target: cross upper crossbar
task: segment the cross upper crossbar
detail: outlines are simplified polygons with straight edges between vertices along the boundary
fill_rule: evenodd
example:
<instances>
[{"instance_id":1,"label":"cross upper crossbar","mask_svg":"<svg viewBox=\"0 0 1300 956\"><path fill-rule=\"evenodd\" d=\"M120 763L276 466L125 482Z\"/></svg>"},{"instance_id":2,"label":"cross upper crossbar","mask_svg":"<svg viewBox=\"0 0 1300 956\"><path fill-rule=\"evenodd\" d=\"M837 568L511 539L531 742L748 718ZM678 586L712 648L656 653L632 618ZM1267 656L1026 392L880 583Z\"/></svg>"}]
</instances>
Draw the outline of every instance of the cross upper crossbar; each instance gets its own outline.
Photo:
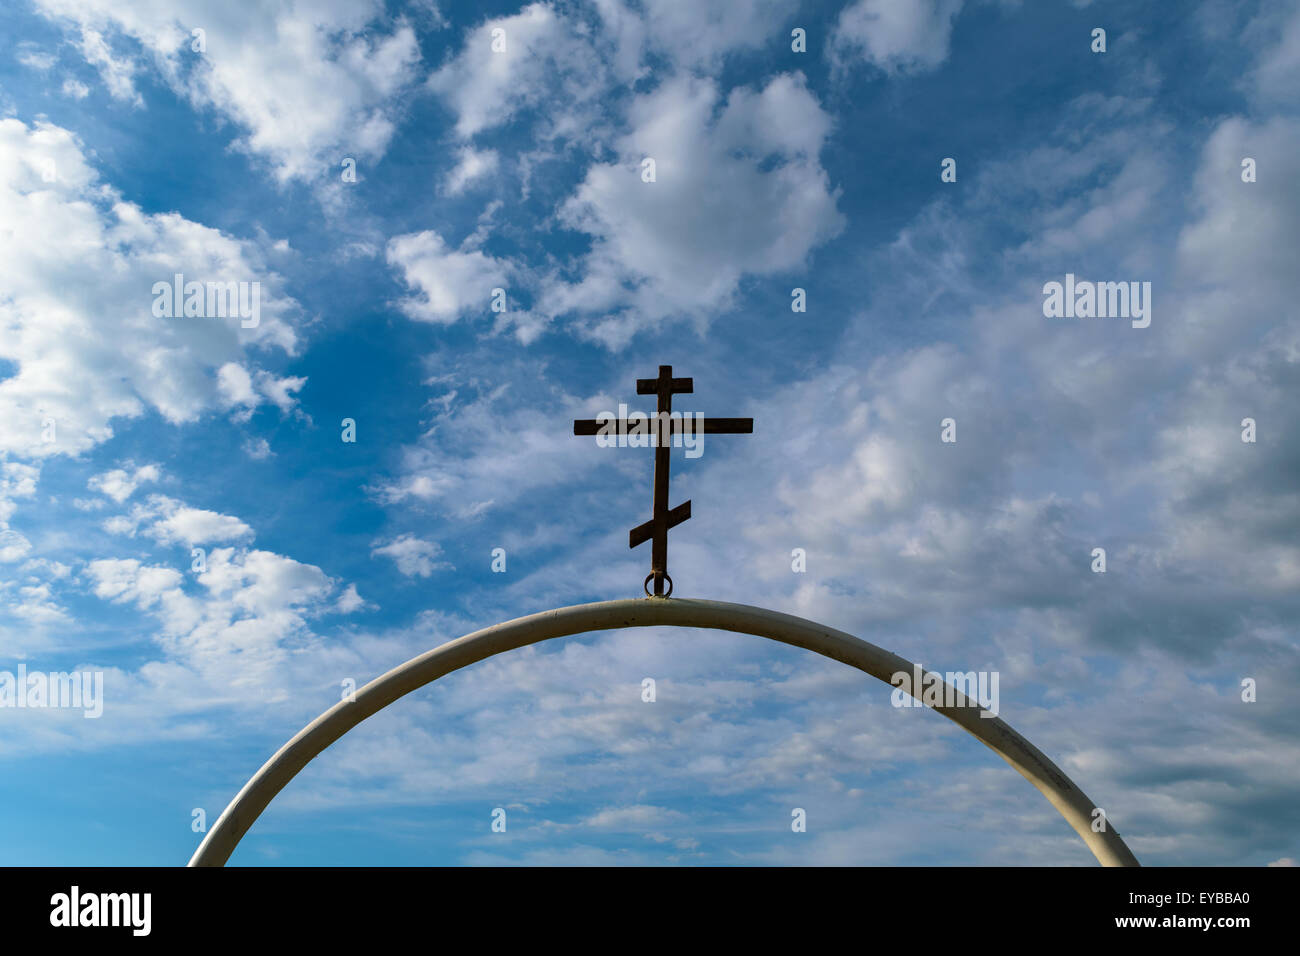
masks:
<instances>
[{"instance_id":1,"label":"cross upper crossbar","mask_svg":"<svg viewBox=\"0 0 1300 956\"><path fill-rule=\"evenodd\" d=\"M747 434L753 432L753 418L714 418L706 417L697 423L681 418L667 419L667 431L672 435L685 433L696 434ZM605 420L575 420L573 433L577 436L594 436L612 430L625 432L643 423L636 421L610 418ZM652 428L657 417L647 416Z\"/></svg>"}]
</instances>

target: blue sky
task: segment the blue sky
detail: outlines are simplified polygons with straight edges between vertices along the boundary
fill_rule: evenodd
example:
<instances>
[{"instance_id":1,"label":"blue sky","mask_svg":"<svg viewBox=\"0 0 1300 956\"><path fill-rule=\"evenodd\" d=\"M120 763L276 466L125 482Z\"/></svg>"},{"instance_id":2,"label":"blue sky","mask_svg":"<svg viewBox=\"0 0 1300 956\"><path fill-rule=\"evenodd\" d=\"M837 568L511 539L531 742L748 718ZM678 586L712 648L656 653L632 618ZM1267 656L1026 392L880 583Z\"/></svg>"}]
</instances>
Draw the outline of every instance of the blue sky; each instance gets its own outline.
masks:
<instances>
[{"instance_id":1,"label":"blue sky","mask_svg":"<svg viewBox=\"0 0 1300 956\"><path fill-rule=\"evenodd\" d=\"M570 421L638 402L633 381L667 364L696 382L678 408L757 420L754 436L710 438L700 459L674 458L673 503L692 498L694 516L670 538L676 594L767 606L838 627L937 669L998 671L1001 714L1075 777L1146 864L1291 864L1300 854L1297 615L1300 580L1298 242L1300 238L1300 6L1292 2L1152 4L975 0L500 3L212 0L21 0L0 10L0 670L104 672L104 714L0 707L0 863L179 865L198 845L193 810L212 820L269 754L356 683L473 629L554 606L638 595L650 554L626 548L627 529L649 517L651 454L572 437ZM308 767L272 805L235 852L234 864L1090 864L1089 851L1026 780L936 713L890 707L889 689L841 665L752 637L649 629L565 639L493 659L420 690L356 729ZM1042 286L1065 277L1151 283L1151 320L1046 318ZM155 316L153 285L180 272L190 280L259 283L261 320ZM807 809L808 832L791 832L791 808Z\"/></svg>"}]
</instances>

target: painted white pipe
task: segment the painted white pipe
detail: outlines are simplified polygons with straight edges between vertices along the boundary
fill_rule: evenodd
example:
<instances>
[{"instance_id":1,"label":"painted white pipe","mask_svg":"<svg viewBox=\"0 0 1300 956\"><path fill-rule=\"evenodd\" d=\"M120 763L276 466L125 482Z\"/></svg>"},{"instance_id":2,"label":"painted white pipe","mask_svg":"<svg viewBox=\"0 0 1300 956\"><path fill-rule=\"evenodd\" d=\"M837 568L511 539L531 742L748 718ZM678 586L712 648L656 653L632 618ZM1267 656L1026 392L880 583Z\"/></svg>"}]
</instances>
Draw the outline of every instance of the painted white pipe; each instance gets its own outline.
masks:
<instances>
[{"instance_id":1,"label":"painted white pipe","mask_svg":"<svg viewBox=\"0 0 1300 956\"><path fill-rule=\"evenodd\" d=\"M745 605L675 598L637 598L578 605L542 612L485 628L439 646L395 668L358 690L353 701L341 701L309 724L270 758L233 799L194 853L189 866L222 866L269 802L316 756L362 721L407 694L447 674L509 650L567 635L632 627L665 626L718 629L760 636L821 654L857 668L886 683L898 672L914 673L913 663L843 632L791 615ZM1093 830L1094 805L1052 761L998 717L982 717L978 704L945 683L957 705L932 707L981 740L1038 788L1080 836L1103 866L1138 866L1137 860L1107 820L1101 833Z\"/></svg>"}]
</instances>

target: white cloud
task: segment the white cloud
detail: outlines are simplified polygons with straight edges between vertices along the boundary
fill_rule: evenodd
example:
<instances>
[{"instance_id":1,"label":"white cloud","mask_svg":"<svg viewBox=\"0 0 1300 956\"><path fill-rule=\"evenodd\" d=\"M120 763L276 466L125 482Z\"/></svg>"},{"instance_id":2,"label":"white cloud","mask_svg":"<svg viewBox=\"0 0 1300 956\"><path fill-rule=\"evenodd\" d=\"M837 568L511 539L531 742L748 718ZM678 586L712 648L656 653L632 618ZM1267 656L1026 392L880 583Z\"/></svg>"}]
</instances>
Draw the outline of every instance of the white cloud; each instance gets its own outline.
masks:
<instances>
[{"instance_id":1,"label":"white cloud","mask_svg":"<svg viewBox=\"0 0 1300 956\"><path fill-rule=\"evenodd\" d=\"M40 472L39 467L12 461L0 461L0 526L6 526L15 509L14 499L34 497Z\"/></svg>"},{"instance_id":2,"label":"white cloud","mask_svg":"<svg viewBox=\"0 0 1300 956\"><path fill-rule=\"evenodd\" d=\"M53 592L48 582L44 582L33 578L26 584L15 588L6 583L5 589L16 595L16 599L7 601L4 610L9 614L30 626L38 627L64 623L71 620L66 610L53 599Z\"/></svg>"},{"instance_id":3,"label":"white cloud","mask_svg":"<svg viewBox=\"0 0 1300 956\"><path fill-rule=\"evenodd\" d=\"M1206 142L1194 185L1194 205L1201 214L1180 236L1178 250L1184 274L1206 282L1241 285L1274 306L1285 306L1287 293L1295 288L1294 275L1287 265L1294 262L1291 250L1300 239L1300 195L1283 185L1300 173L1300 163L1295 156L1295 146L1300 140L1300 121L1281 117L1255 122L1232 116L1217 124ZM1242 183L1242 159L1248 155L1256 160L1258 182Z\"/></svg>"},{"instance_id":4,"label":"white cloud","mask_svg":"<svg viewBox=\"0 0 1300 956\"><path fill-rule=\"evenodd\" d=\"M533 3L514 15L487 21L468 33L462 51L429 77L428 86L448 102L457 114L456 133L462 138L468 138L483 130L504 124L523 106L537 102L550 88L547 78L558 76L569 58L580 55L586 50L571 39L567 26L547 3ZM504 51L493 52L493 31L504 31Z\"/></svg>"},{"instance_id":5,"label":"white cloud","mask_svg":"<svg viewBox=\"0 0 1300 956\"><path fill-rule=\"evenodd\" d=\"M97 598L134 606L156 618L161 628L157 638L166 659L143 666L139 676L149 681L167 677L180 693L187 685L193 704L214 703L208 697L238 699L250 694L268 694L282 699L285 694L284 663L289 659L289 642L308 636L306 615L324 609L335 584L319 569L267 551L220 548L207 554L207 571L197 576L201 591L194 595L186 589L184 576L174 568L146 565L134 559L100 559L88 563L85 574ZM185 676L173 672L176 666L184 668Z\"/></svg>"},{"instance_id":6,"label":"white cloud","mask_svg":"<svg viewBox=\"0 0 1300 956\"><path fill-rule=\"evenodd\" d=\"M637 830L684 822L689 819L685 814L665 807L638 804L638 805L605 808L594 813L583 821L584 825L595 828L604 828L620 830Z\"/></svg>"},{"instance_id":7,"label":"white cloud","mask_svg":"<svg viewBox=\"0 0 1300 956\"><path fill-rule=\"evenodd\" d=\"M793 7L783 0L700 0L684 4L676 0L645 0L643 21L649 47L653 52L666 56L681 68L715 74L725 56L737 50L755 48L774 41L779 48L788 51L791 40L788 29L782 32L781 27L789 21L789 28L799 25Z\"/></svg>"},{"instance_id":8,"label":"white cloud","mask_svg":"<svg viewBox=\"0 0 1300 956\"><path fill-rule=\"evenodd\" d=\"M237 518L206 510L181 506L165 512L163 517L146 529L145 533L161 544L179 543L189 546L214 542L226 542L252 537L252 529Z\"/></svg>"},{"instance_id":9,"label":"white cloud","mask_svg":"<svg viewBox=\"0 0 1300 956\"><path fill-rule=\"evenodd\" d=\"M572 315L577 333L618 349L637 332L669 316L704 322L727 306L743 277L803 268L812 249L838 234L845 224L819 156L831 123L799 73L777 75L758 91L738 87L723 99L714 82L690 75L735 50L771 41L788 10L767 0L738 3L650 4L642 17L615 0L597 3L598 30L584 17L536 2L512 17L489 20L470 32L462 49L429 79L457 115L456 134L462 141L513 120L526 108L546 104L532 135L541 142L565 137L607 157L612 138L616 161L596 163L557 214L561 224L591 236L592 250L565 272L531 273L479 251L485 226L455 252L434 232L400 237L389 244L389 259L423 295L399 304L412 318L449 323L492 285L510 278L535 293L531 309L514 306L494 322L497 330L509 327L524 345L536 339L558 316ZM502 159L465 144L443 187L453 195ZM646 58L666 58L677 66L650 92L593 102L598 93L614 94L642 76ZM641 162L647 156L657 163L655 184L641 182ZM544 149L519 160L526 189L532 163ZM615 126L609 118L610 101L628 110ZM504 31L505 52L493 53L493 31Z\"/></svg>"},{"instance_id":10,"label":"white cloud","mask_svg":"<svg viewBox=\"0 0 1300 956\"><path fill-rule=\"evenodd\" d=\"M217 370L217 385L222 406L233 410L232 418L238 422L246 422L264 401L268 401L285 413L292 411L298 402L294 394L306 384L306 378L300 377L279 378L264 370L257 370L252 374L240 364L230 361Z\"/></svg>"},{"instance_id":11,"label":"white cloud","mask_svg":"<svg viewBox=\"0 0 1300 956\"><path fill-rule=\"evenodd\" d=\"M861 58L888 72L920 71L935 68L947 57L953 21L963 6L963 0L859 0L841 11L829 45L832 61L842 68Z\"/></svg>"},{"instance_id":12,"label":"white cloud","mask_svg":"<svg viewBox=\"0 0 1300 956\"><path fill-rule=\"evenodd\" d=\"M460 149L458 163L447 175L444 185L444 193L453 196L463 193L468 185L496 171L499 164L499 156L495 150L477 150L469 146L465 146Z\"/></svg>"},{"instance_id":13,"label":"white cloud","mask_svg":"<svg viewBox=\"0 0 1300 956\"><path fill-rule=\"evenodd\" d=\"M57 61L57 57L48 52L31 49L22 49L17 58L22 65L39 72L48 71ZM20 44L20 48L24 45Z\"/></svg>"},{"instance_id":14,"label":"white cloud","mask_svg":"<svg viewBox=\"0 0 1300 956\"><path fill-rule=\"evenodd\" d=\"M97 69L112 98L128 102L137 107L143 106L143 100L134 87L135 64L131 59L116 54L100 32L83 24L80 30L80 49L85 60Z\"/></svg>"},{"instance_id":15,"label":"white cloud","mask_svg":"<svg viewBox=\"0 0 1300 956\"><path fill-rule=\"evenodd\" d=\"M56 588L81 587L89 594L124 608L115 617L137 612L145 618L136 622L146 661L128 672L82 658L81 669L104 670L106 707L112 721L58 724L56 717L0 735L0 751L39 751L200 736L208 731L199 714L217 707L226 708L225 726L253 720L269 706L304 716L315 712L317 703L303 697L303 687L337 687L338 674L365 674L376 667L343 642L322 640L309 625L315 617L373 607L360 598L354 585L343 590L319 568L268 551L221 546L208 551L205 571L193 572L187 562L155 564L135 558L96 558L82 565L74 576L69 566L46 559L29 560L0 577L0 639L10 648L48 652L61 648L62 635L85 632L85 623L73 621L57 601ZM166 544L179 539L207 538L244 539L251 535L243 521L156 496L126 521ZM384 657L386 642L372 639L370 649ZM6 628L6 620L20 622L19 628Z\"/></svg>"},{"instance_id":16,"label":"white cloud","mask_svg":"<svg viewBox=\"0 0 1300 956\"><path fill-rule=\"evenodd\" d=\"M31 543L24 535L11 529L0 530L0 563L14 563L24 558L31 551Z\"/></svg>"},{"instance_id":17,"label":"white cloud","mask_svg":"<svg viewBox=\"0 0 1300 956\"><path fill-rule=\"evenodd\" d=\"M286 414L294 409L297 404L296 394L306 383L306 377L289 377L279 378L264 370L258 370L257 375L257 385L259 393L268 401L279 409L282 414Z\"/></svg>"},{"instance_id":18,"label":"white cloud","mask_svg":"<svg viewBox=\"0 0 1300 956\"><path fill-rule=\"evenodd\" d=\"M488 20L468 33L462 48L429 78L429 87L444 99L457 116L455 131L459 138L468 139L513 120L524 108L546 104L539 137L588 140L602 113L601 97L615 93L647 75L650 61L667 61L671 66L665 75L695 73L715 74L728 53L775 41L788 48L789 37L780 30L791 8L780 0L695 0L689 4L670 0L647 0L636 9L620 0L594 0L594 18L587 11L537 2L512 15ZM505 50L492 52L493 31L504 31Z\"/></svg>"},{"instance_id":19,"label":"white cloud","mask_svg":"<svg viewBox=\"0 0 1300 956\"><path fill-rule=\"evenodd\" d=\"M1247 33L1265 37L1266 48L1249 75L1254 95L1265 105L1286 107L1295 103L1295 90L1300 87L1300 7L1284 5L1268 6L1247 28Z\"/></svg>"},{"instance_id":20,"label":"white cloud","mask_svg":"<svg viewBox=\"0 0 1300 956\"><path fill-rule=\"evenodd\" d=\"M111 533L133 535L141 533L161 545L181 544L188 546L216 544L244 540L252 537L253 531L248 525L236 517L189 506L175 499L160 495L151 495L145 503L134 506L129 514L116 516L105 521L103 526Z\"/></svg>"},{"instance_id":21,"label":"white cloud","mask_svg":"<svg viewBox=\"0 0 1300 956\"><path fill-rule=\"evenodd\" d=\"M393 560L400 572L405 576L426 578L431 576L436 570L453 569L449 563L436 560L443 550L437 543L425 540L408 533L385 543L376 542L371 552L372 556L384 556Z\"/></svg>"},{"instance_id":22,"label":"white cloud","mask_svg":"<svg viewBox=\"0 0 1300 956\"><path fill-rule=\"evenodd\" d=\"M704 317L726 307L744 275L761 275L802 268L813 248L840 233L845 222L818 156L831 124L799 74L785 74L772 78L760 92L738 87L717 112L719 93L711 80L674 79L634 101L628 113L633 130L618 141L619 162L594 165L560 212L565 225L593 236L579 282L547 281L536 310L547 315L599 313L600 317L579 323L579 330L611 347L622 347L634 333L671 314ZM655 159L656 182L642 182L642 159Z\"/></svg>"},{"instance_id":23,"label":"white cloud","mask_svg":"<svg viewBox=\"0 0 1300 956\"><path fill-rule=\"evenodd\" d=\"M98 492L120 504L133 493L140 484L158 482L162 476L159 466L152 464L134 467L132 463L127 463L126 467L114 469L91 477L87 486L90 490Z\"/></svg>"},{"instance_id":24,"label":"white cloud","mask_svg":"<svg viewBox=\"0 0 1300 956\"><path fill-rule=\"evenodd\" d=\"M150 62L162 80L197 108L214 108L248 131L235 145L268 159L280 179L309 179L346 156L374 159L383 156L400 111L395 99L413 79L420 55L413 29L405 22L388 23L380 0L314 0L293 4L267 4L257 0L145 0L125 5L115 0L37 0L36 9L57 22L71 24L78 34L83 55L97 69L111 94L122 101L142 102L133 80ZM205 30L205 52L192 51L194 27ZM146 57L132 56L136 43Z\"/></svg>"},{"instance_id":25,"label":"white cloud","mask_svg":"<svg viewBox=\"0 0 1300 956\"><path fill-rule=\"evenodd\" d=\"M403 281L419 293L401 300L396 304L409 317L418 321L449 324L471 309L490 314L493 288L507 288L510 265L476 249L451 250L437 231L426 231L398 236L388 242L386 255L389 265L401 270Z\"/></svg>"},{"instance_id":26,"label":"white cloud","mask_svg":"<svg viewBox=\"0 0 1300 956\"><path fill-rule=\"evenodd\" d=\"M258 247L171 213L148 214L99 183L71 132L41 122L30 128L17 119L0 119L0 274L6 297L0 301L0 323L7 329L0 341L0 358L18 365L16 374L0 381L0 451L32 457L79 454L111 438L114 418L138 418L151 409L173 424L193 421L220 401L213 370L233 361L250 365L249 349L297 350L298 337L284 317L297 303L273 293L281 279L267 268ZM264 290L261 324L246 330L238 320L159 318L152 313L154 283L171 281L176 272L198 280L261 281Z\"/></svg>"},{"instance_id":27,"label":"white cloud","mask_svg":"<svg viewBox=\"0 0 1300 956\"><path fill-rule=\"evenodd\" d=\"M64 95L77 100L85 99L89 94L90 90L88 86L73 78L70 77L65 79L60 90Z\"/></svg>"},{"instance_id":28,"label":"white cloud","mask_svg":"<svg viewBox=\"0 0 1300 956\"><path fill-rule=\"evenodd\" d=\"M271 449L267 440L261 437L247 439L242 446L243 451L253 460L258 461L273 457L274 453Z\"/></svg>"},{"instance_id":29,"label":"white cloud","mask_svg":"<svg viewBox=\"0 0 1300 956\"><path fill-rule=\"evenodd\" d=\"M241 407L250 409L258 404L259 398L252 385L252 379L247 370L237 363L229 362L217 370L217 384L223 403L231 407Z\"/></svg>"},{"instance_id":30,"label":"white cloud","mask_svg":"<svg viewBox=\"0 0 1300 956\"><path fill-rule=\"evenodd\" d=\"M363 609L372 610L375 606L360 596L355 583L351 583L340 594L334 606L337 612L343 614L350 614Z\"/></svg>"}]
</instances>

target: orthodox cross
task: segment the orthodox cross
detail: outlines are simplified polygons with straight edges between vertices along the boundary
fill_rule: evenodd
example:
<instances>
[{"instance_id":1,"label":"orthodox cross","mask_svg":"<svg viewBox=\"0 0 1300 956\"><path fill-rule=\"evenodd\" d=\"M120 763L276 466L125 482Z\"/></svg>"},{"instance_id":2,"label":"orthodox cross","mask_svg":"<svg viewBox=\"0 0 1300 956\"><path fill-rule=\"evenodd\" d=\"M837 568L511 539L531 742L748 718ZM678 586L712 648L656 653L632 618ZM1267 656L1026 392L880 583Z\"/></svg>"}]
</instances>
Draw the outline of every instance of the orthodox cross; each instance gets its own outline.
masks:
<instances>
[{"instance_id":1,"label":"orthodox cross","mask_svg":"<svg viewBox=\"0 0 1300 956\"><path fill-rule=\"evenodd\" d=\"M663 596L665 579L668 585L668 596L672 594L672 581L667 572L667 531L691 517L691 500L669 509L670 449L673 435L693 431L705 434L749 434L753 432L753 418L705 418L693 423L689 416L671 417L673 394L693 393L693 378L673 378L671 365L660 365L657 379L637 379L637 395L653 394L658 396L657 413L652 419L651 442L656 447L653 489L653 514L650 520L629 531L629 547L634 548L648 540L652 541L651 572L646 578L642 588L649 594L647 586L653 578L655 596ZM574 420L574 434L580 436L636 433L642 422L632 422L627 419Z\"/></svg>"}]
</instances>

